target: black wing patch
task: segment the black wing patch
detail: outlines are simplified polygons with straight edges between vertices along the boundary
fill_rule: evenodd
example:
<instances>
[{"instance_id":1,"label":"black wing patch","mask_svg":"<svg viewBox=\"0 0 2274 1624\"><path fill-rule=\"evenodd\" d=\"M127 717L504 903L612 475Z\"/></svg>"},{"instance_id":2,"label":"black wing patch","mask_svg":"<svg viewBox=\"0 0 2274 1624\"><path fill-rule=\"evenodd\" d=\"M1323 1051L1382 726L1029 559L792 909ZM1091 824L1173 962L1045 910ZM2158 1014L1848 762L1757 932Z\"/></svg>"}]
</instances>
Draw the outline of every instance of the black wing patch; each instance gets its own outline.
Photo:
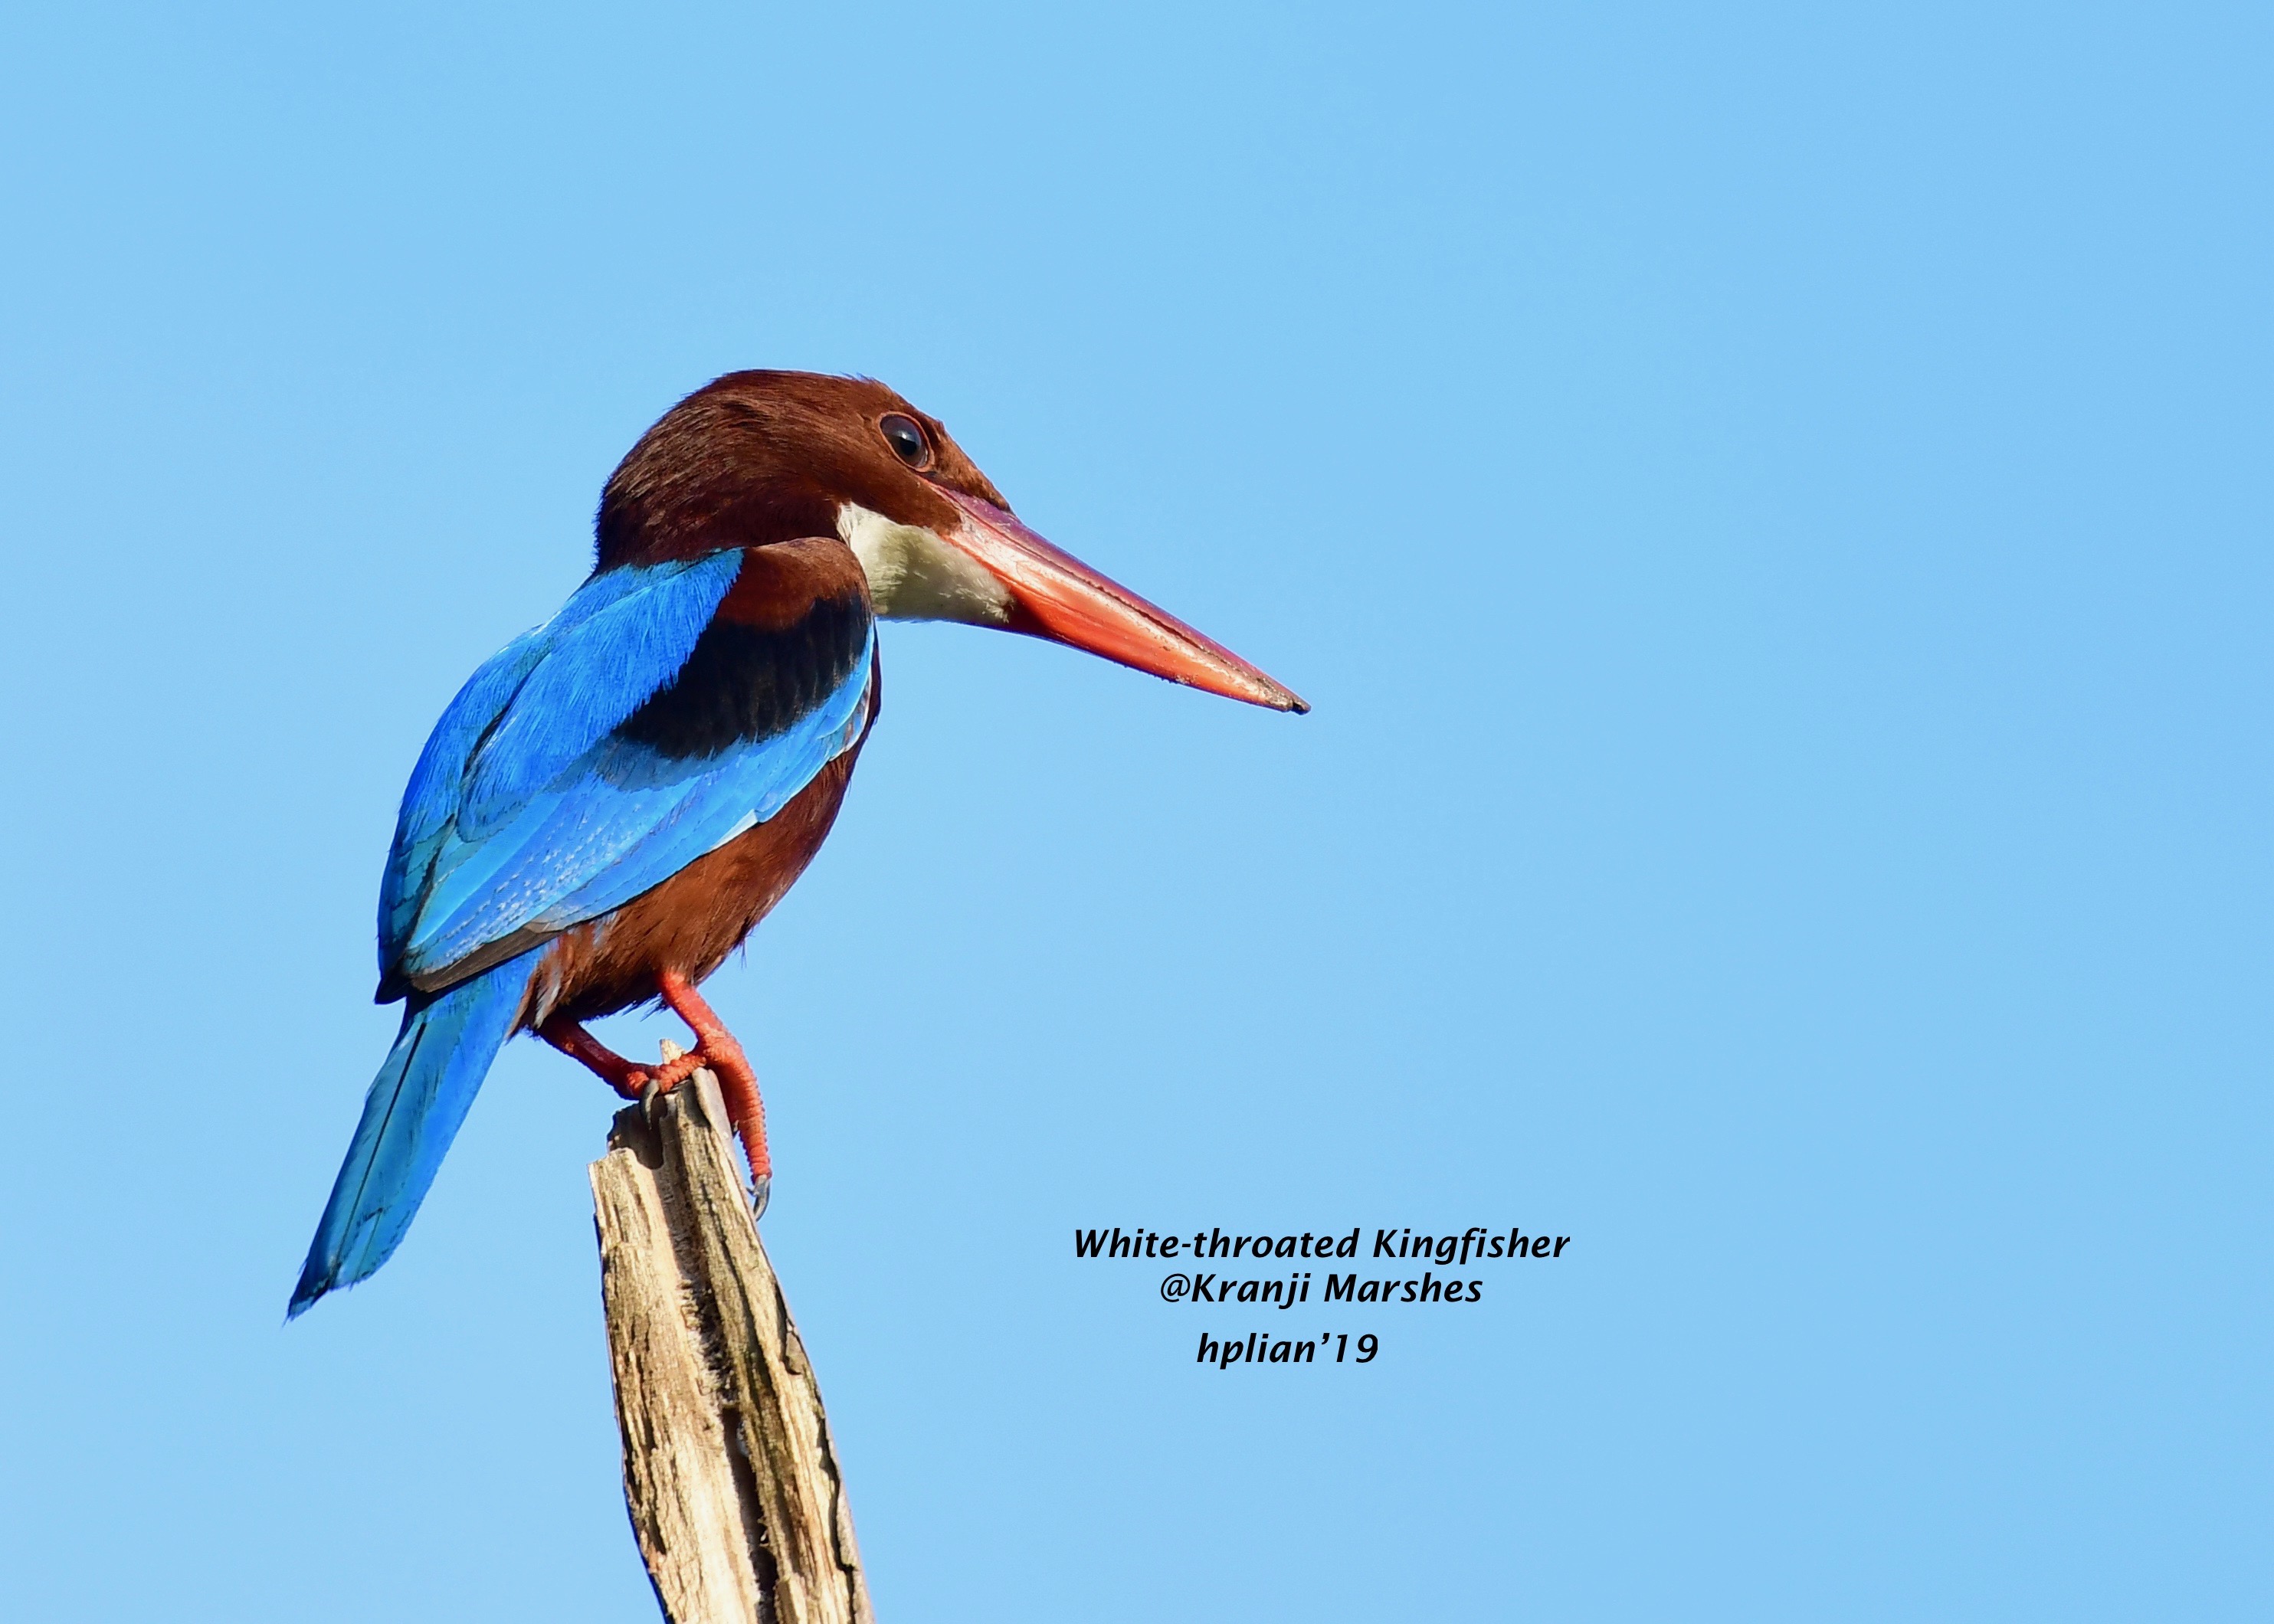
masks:
<instances>
[{"instance_id":1,"label":"black wing patch","mask_svg":"<svg viewBox=\"0 0 2274 1624\"><path fill-rule=\"evenodd\" d=\"M857 595L819 598L797 623L774 631L719 617L704 631L681 673L619 726L618 735L647 745L660 754L681 760L713 757L739 744L756 742L782 732L819 704L847 679L862 653L872 617L866 603Z\"/></svg>"}]
</instances>

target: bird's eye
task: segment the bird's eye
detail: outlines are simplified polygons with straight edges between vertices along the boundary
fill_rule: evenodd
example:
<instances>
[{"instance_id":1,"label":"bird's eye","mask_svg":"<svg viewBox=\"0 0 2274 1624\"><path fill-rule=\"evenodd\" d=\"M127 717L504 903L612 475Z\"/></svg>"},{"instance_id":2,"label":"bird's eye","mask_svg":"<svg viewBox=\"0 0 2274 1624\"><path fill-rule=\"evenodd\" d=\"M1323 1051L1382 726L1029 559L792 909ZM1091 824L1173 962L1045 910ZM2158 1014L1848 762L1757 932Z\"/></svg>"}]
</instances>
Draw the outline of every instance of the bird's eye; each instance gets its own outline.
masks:
<instances>
[{"instance_id":1,"label":"bird's eye","mask_svg":"<svg viewBox=\"0 0 2274 1624\"><path fill-rule=\"evenodd\" d=\"M921 471L931 466L932 454L928 438L920 425L905 414L886 414L879 422L880 430L900 459L910 468Z\"/></svg>"}]
</instances>

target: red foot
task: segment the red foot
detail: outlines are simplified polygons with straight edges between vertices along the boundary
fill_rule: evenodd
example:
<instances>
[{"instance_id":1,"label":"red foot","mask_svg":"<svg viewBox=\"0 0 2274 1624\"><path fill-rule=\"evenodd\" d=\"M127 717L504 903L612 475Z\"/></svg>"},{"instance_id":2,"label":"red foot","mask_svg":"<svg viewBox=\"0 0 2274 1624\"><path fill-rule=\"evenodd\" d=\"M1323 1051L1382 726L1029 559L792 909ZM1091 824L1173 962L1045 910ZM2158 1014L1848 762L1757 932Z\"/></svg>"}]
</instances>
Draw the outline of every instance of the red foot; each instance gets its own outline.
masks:
<instances>
[{"instance_id":1,"label":"red foot","mask_svg":"<svg viewBox=\"0 0 2274 1624\"><path fill-rule=\"evenodd\" d=\"M611 1085L621 1096L634 1102L640 1099L651 1072L602 1045L576 1022L557 1015L542 1023L536 1034L563 1053L578 1061Z\"/></svg>"},{"instance_id":2,"label":"red foot","mask_svg":"<svg viewBox=\"0 0 2274 1624\"><path fill-rule=\"evenodd\" d=\"M764 1115L756 1075L742 1046L689 981L677 972L666 970L658 975L662 999L687 1023L697 1039L694 1054L718 1076L729 1116L742 1142L757 1192L762 1200L770 1185L771 1163L764 1128Z\"/></svg>"},{"instance_id":3,"label":"red foot","mask_svg":"<svg viewBox=\"0 0 2274 1624\"><path fill-rule=\"evenodd\" d=\"M538 1035L606 1080L621 1097L636 1101L651 1087L668 1091L700 1068L709 1067L718 1078L728 1116L745 1149L760 1204L770 1188L771 1164L764 1129L764 1109L755 1073L741 1045L684 975L666 970L659 974L659 996L689 1026L697 1040L693 1049L661 1065L644 1068L609 1049L573 1020L555 1016L538 1027Z\"/></svg>"}]
</instances>

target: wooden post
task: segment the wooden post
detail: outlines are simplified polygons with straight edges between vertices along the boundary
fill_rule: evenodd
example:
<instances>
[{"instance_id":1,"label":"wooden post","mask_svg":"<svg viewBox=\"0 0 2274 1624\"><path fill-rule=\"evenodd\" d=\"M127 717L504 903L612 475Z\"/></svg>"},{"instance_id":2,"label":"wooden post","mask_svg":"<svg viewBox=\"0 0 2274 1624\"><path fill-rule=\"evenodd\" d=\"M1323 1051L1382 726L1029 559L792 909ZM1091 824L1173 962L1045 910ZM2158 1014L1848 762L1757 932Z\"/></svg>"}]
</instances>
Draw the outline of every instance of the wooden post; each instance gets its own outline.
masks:
<instances>
[{"instance_id":1,"label":"wooden post","mask_svg":"<svg viewBox=\"0 0 2274 1624\"><path fill-rule=\"evenodd\" d=\"M630 1519L664 1615L673 1624L874 1624L845 1492L816 1380L755 1226L716 1078L702 1070L680 1086L617 1115L606 1156L591 1164L604 1301Z\"/></svg>"}]
</instances>

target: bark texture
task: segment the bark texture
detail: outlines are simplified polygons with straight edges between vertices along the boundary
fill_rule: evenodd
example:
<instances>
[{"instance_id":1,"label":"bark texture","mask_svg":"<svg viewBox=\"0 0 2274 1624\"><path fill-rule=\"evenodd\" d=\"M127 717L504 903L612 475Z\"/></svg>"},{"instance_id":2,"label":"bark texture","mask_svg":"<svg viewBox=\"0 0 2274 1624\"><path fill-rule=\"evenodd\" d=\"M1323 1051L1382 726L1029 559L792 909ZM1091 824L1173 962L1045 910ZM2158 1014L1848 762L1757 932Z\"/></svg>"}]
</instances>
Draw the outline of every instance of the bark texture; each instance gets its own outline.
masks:
<instances>
[{"instance_id":1,"label":"bark texture","mask_svg":"<svg viewBox=\"0 0 2274 1624\"><path fill-rule=\"evenodd\" d=\"M755 1225L716 1079L703 1070L678 1087L618 1114L605 1156L591 1165L605 1307L630 1520L666 1619L678 1624L874 1624L840 1469L815 1377Z\"/></svg>"}]
</instances>

